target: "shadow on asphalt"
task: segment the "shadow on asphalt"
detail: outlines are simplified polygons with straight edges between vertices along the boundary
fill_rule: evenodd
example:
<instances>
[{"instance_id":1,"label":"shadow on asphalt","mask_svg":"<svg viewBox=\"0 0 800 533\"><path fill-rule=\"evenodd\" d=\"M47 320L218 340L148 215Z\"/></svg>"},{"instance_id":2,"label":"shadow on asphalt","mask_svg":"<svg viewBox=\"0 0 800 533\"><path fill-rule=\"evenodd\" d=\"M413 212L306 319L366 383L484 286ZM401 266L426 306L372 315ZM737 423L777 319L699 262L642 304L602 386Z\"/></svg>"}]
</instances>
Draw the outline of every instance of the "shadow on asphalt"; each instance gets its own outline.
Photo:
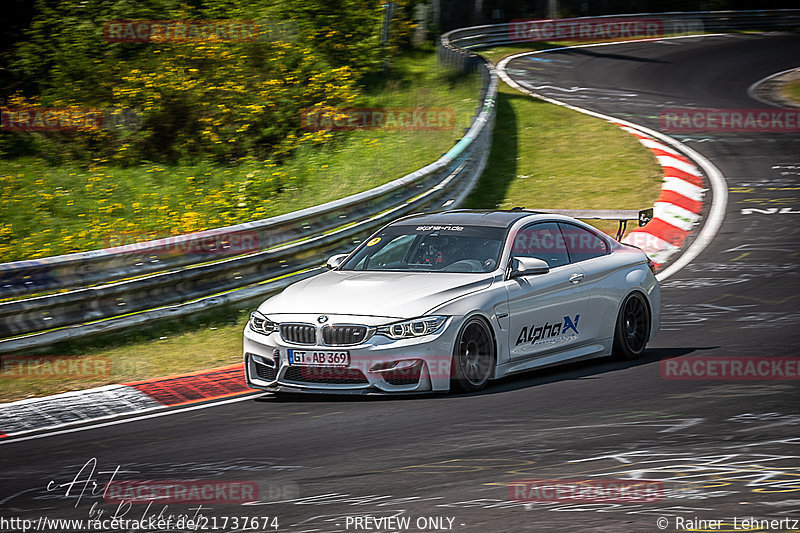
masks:
<instances>
[{"instance_id":1,"label":"shadow on asphalt","mask_svg":"<svg viewBox=\"0 0 800 533\"><path fill-rule=\"evenodd\" d=\"M564 51L558 50L551 53L555 53L566 54L564 53L583 55L595 58L613 59L618 60L648 63L660 63L664 64L669 62L661 60L620 54L598 52L588 48L572 48Z\"/></svg>"},{"instance_id":2,"label":"shadow on asphalt","mask_svg":"<svg viewBox=\"0 0 800 533\"><path fill-rule=\"evenodd\" d=\"M497 380L485 389L477 393L454 393L450 395L456 397L493 394L506 392L562 381L590 378L602 374L650 364L656 364L663 359L687 355L704 350L714 349L716 347L671 348L648 349L642 358L630 361L619 361L608 358L588 360L564 364L548 368L532 370Z\"/></svg>"},{"instance_id":3,"label":"shadow on asphalt","mask_svg":"<svg viewBox=\"0 0 800 533\"><path fill-rule=\"evenodd\" d=\"M603 374L643 365L656 364L663 359L688 355L697 352L717 348L712 346L707 347L663 348L646 350L643 357L630 361L619 361L606 358L569 363L542 369L537 369L500 379L489 384L484 390L474 393L432 393L373 395L334 394L316 393L267 393L257 397L254 401L269 403L337 403L375 401L406 401L424 399L429 399L435 396L445 396L451 398L488 395L508 392L556 382L589 378Z\"/></svg>"}]
</instances>

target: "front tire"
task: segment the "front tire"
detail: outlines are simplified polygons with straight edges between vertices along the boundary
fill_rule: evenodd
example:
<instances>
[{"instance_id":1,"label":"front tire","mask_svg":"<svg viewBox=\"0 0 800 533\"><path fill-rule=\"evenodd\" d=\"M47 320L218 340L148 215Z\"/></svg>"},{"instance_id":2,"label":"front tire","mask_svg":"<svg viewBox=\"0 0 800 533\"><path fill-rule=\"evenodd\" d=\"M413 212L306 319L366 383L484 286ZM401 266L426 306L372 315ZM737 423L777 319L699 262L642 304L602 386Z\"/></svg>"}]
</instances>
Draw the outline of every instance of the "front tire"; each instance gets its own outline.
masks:
<instances>
[{"instance_id":1,"label":"front tire","mask_svg":"<svg viewBox=\"0 0 800 533\"><path fill-rule=\"evenodd\" d=\"M490 327L485 320L476 317L468 320L462 328L458 336L454 347L452 381L455 388L465 392L475 392L483 389L494 373L496 361L496 351Z\"/></svg>"},{"instance_id":2,"label":"front tire","mask_svg":"<svg viewBox=\"0 0 800 533\"><path fill-rule=\"evenodd\" d=\"M639 358L644 352L650 333L650 313L645 297L641 293L635 292L630 294L624 299L617 318L614 337L613 352L614 358L621 360L631 360Z\"/></svg>"}]
</instances>

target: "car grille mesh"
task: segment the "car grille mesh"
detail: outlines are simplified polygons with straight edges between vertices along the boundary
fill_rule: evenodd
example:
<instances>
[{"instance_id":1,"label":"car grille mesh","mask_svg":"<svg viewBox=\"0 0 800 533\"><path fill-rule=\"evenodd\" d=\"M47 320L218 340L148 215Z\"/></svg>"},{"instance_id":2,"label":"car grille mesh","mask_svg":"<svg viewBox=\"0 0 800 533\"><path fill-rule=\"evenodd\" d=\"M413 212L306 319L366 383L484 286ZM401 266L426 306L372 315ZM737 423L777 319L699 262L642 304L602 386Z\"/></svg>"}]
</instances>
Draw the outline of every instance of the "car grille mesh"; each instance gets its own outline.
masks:
<instances>
[{"instance_id":1,"label":"car grille mesh","mask_svg":"<svg viewBox=\"0 0 800 533\"><path fill-rule=\"evenodd\" d=\"M339 346L356 345L365 341L368 336L369 328L362 325L336 325L322 327L322 344L330 346ZM317 344L317 340L316 335L317 331L316 327L310 324L280 324L280 330L283 340L294 344L313 345Z\"/></svg>"},{"instance_id":2,"label":"car grille mesh","mask_svg":"<svg viewBox=\"0 0 800 533\"><path fill-rule=\"evenodd\" d=\"M316 344L316 329L313 325L299 324L283 324L280 326L281 336L285 341L297 344L304 344L311 345Z\"/></svg>"},{"instance_id":3,"label":"car grille mesh","mask_svg":"<svg viewBox=\"0 0 800 533\"><path fill-rule=\"evenodd\" d=\"M360 370L353 368L339 367L292 366L287 369L282 379L295 382L303 383L357 385L368 384L368 380Z\"/></svg>"},{"instance_id":4,"label":"car grille mesh","mask_svg":"<svg viewBox=\"0 0 800 533\"><path fill-rule=\"evenodd\" d=\"M338 346L359 344L366 339L368 329L364 326L327 326L322 329L324 344L331 346Z\"/></svg>"},{"instance_id":5,"label":"car grille mesh","mask_svg":"<svg viewBox=\"0 0 800 533\"><path fill-rule=\"evenodd\" d=\"M261 363L257 361L254 361L255 372L258 377L263 380L268 381L272 381L276 379L277 373L277 368L273 366L269 366Z\"/></svg>"}]
</instances>

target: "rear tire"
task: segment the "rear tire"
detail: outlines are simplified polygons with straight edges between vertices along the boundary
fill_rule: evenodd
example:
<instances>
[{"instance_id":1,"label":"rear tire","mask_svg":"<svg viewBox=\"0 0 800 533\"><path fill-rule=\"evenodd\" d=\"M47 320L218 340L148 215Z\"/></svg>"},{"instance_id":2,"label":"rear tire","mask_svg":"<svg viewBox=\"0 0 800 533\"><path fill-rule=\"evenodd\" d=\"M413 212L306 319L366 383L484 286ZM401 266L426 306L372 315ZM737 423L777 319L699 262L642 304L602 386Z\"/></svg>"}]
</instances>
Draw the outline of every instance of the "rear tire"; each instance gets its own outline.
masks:
<instances>
[{"instance_id":1,"label":"rear tire","mask_svg":"<svg viewBox=\"0 0 800 533\"><path fill-rule=\"evenodd\" d=\"M650 333L650 312L644 296L638 292L633 292L624 299L617 317L612 352L614 358L621 360L631 360L639 358L644 352Z\"/></svg>"},{"instance_id":2,"label":"rear tire","mask_svg":"<svg viewBox=\"0 0 800 533\"><path fill-rule=\"evenodd\" d=\"M468 320L462 327L455 344L452 363L452 383L456 389L466 392L475 392L483 389L494 373L496 361L495 345L490 327L485 320L476 317Z\"/></svg>"}]
</instances>

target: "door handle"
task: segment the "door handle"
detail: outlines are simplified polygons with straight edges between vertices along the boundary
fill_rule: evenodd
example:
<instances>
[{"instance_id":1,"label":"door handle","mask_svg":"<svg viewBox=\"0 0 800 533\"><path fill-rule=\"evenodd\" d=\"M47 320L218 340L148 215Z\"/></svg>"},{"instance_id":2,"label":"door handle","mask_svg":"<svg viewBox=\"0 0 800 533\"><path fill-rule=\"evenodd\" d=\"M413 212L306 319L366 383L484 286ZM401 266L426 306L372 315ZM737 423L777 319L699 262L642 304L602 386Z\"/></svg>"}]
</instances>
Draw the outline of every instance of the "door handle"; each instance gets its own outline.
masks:
<instances>
[{"instance_id":1,"label":"door handle","mask_svg":"<svg viewBox=\"0 0 800 533\"><path fill-rule=\"evenodd\" d=\"M582 273L574 273L569 277L569 281L574 284L580 283L584 278L584 274Z\"/></svg>"}]
</instances>

